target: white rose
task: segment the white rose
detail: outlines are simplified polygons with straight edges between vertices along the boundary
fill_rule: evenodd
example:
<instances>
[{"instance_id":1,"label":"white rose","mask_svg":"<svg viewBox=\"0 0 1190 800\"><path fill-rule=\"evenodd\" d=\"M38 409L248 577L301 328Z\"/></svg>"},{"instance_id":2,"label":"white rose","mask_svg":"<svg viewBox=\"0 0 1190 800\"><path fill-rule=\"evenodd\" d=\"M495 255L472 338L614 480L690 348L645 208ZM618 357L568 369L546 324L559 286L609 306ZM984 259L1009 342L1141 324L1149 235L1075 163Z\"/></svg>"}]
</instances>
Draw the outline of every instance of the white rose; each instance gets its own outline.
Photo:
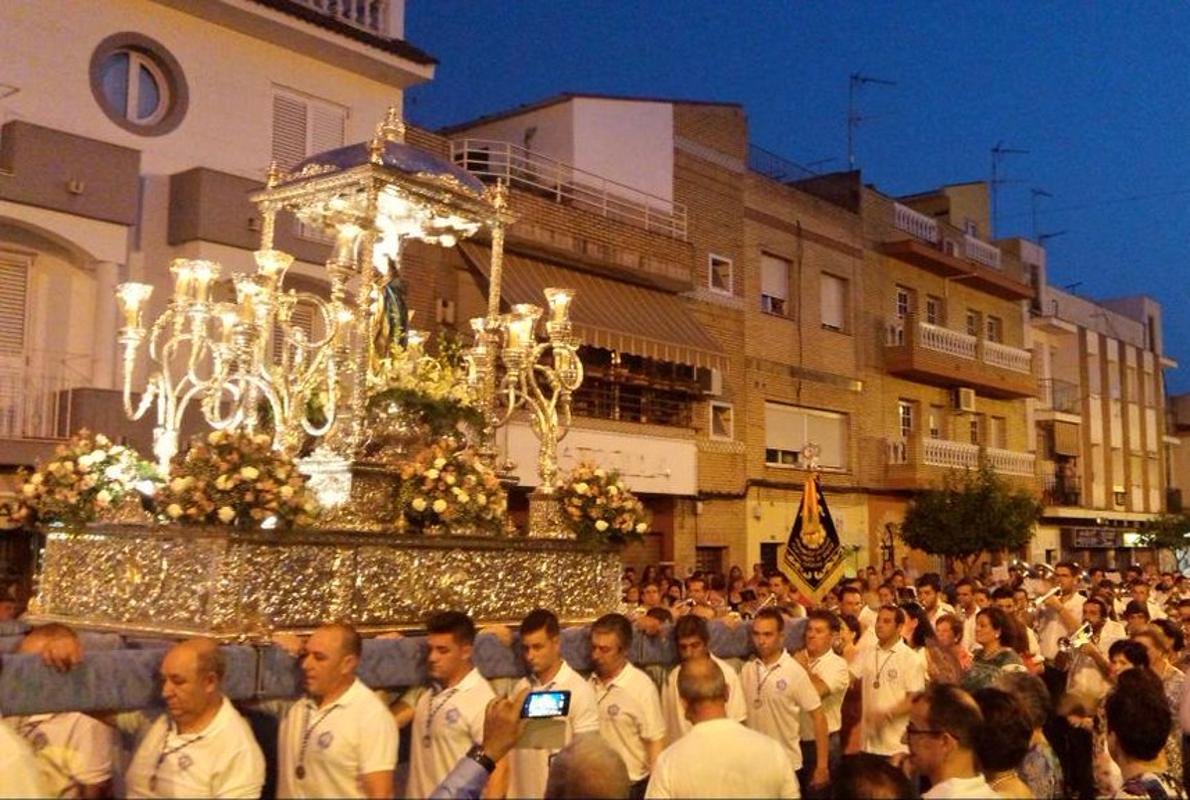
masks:
<instances>
[{"instance_id":1,"label":"white rose","mask_svg":"<svg viewBox=\"0 0 1190 800\"><path fill-rule=\"evenodd\" d=\"M26 496L30 497L36 494L37 488L34 484L30 483L25 483L22 487L22 493Z\"/></svg>"},{"instance_id":2,"label":"white rose","mask_svg":"<svg viewBox=\"0 0 1190 800\"><path fill-rule=\"evenodd\" d=\"M294 490L293 487L287 485L282 487L279 491L281 497L287 500L292 498L294 494Z\"/></svg>"},{"instance_id":3,"label":"white rose","mask_svg":"<svg viewBox=\"0 0 1190 800\"><path fill-rule=\"evenodd\" d=\"M433 467L440 470L445 467L447 462L445 458L440 458L435 459L433 463Z\"/></svg>"},{"instance_id":4,"label":"white rose","mask_svg":"<svg viewBox=\"0 0 1190 800\"><path fill-rule=\"evenodd\" d=\"M608 495L614 497L619 494L619 490L617 486L611 484L607 490Z\"/></svg>"},{"instance_id":5,"label":"white rose","mask_svg":"<svg viewBox=\"0 0 1190 800\"><path fill-rule=\"evenodd\" d=\"M216 479L214 483L216 489L222 491L226 491L231 488L231 484L229 476L225 474L221 474Z\"/></svg>"},{"instance_id":6,"label":"white rose","mask_svg":"<svg viewBox=\"0 0 1190 800\"><path fill-rule=\"evenodd\" d=\"M181 506L175 503L169 505L166 510L167 515L172 518L176 519L183 515L183 510Z\"/></svg>"},{"instance_id":7,"label":"white rose","mask_svg":"<svg viewBox=\"0 0 1190 800\"><path fill-rule=\"evenodd\" d=\"M456 482L456 477L452 474L448 473L443 478L445 483L449 486L453 486Z\"/></svg>"},{"instance_id":8,"label":"white rose","mask_svg":"<svg viewBox=\"0 0 1190 800\"><path fill-rule=\"evenodd\" d=\"M104 477L109 480L118 480L124 478L122 465L118 464L112 464L104 470Z\"/></svg>"},{"instance_id":9,"label":"white rose","mask_svg":"<svg viewBox=\"0 0 1190 800\"><path fill-rule=\"evenodd\" d=\"M112 497L110 493L106 490L101 490L96 494L95 501L96 505L101 508L105 508L110 504Z\"/></svg>"},{"instance_id":10,"label":"white rose","mask_svg":"<svg viewBox=\"0 0 1190 800\"><path fill-rule=\"evenodd\" d=\"M586 495L589 490L589 486L584 482L580 482L575 484L573 488L575 493L581 495Z\"/></svg>"},{"instance_id":11,"label":"white rose","mask_svg":"<svg viewBox=\"0 0 1190 800\"><path fill-rule=\"evenodd\" d=\"M241 467L240 475L247 480L254 480L259 477L260 473L257 468L250 466Z\"/></svg>"},{"instance_id":12,"label":"white rose","mask_svg":"<svg viewBox=\"0 0 1190 800\"><path fill-rule=\"evenodd\" d=\"M440 514L444 512L447 509L448 505L446 500L440 498L434 501L432 508L435 513Z\"/></svg>"},{"instance_id":13,"label":"white rose","mask_svg":"<svg viewBox=\"0 0 1190 800\"><path fill-rule=\"evenodd\" d=\"M593 474L595 477L602 478L606 477L606 472L603 468L598 468L594 470Z\"/></svg>"},{"instance_id":14,"label":"white rose","mask_svg":"<svg viewBox=\"0 0 1190 800\"><path fill-rule=\"evenodd\" d=\"M640 522L635 526L635 530L637 534L642 534L646 533L648 529L648 525L644 522Z\"/></svg>"},{"instance_id":15,"label":"white rose","mask_svg":"<svg viewBox=\"0 0 1190 800\"><path fill-rule=\"evenodd\" d=\"M439 473L438 469L431 468L425 472L425 477L431 480L435 480L439 477Z\"/></svg>"},{"instance_id":16,"label":"white rose","mask_svg":"<svg viewBox=\"0 0 1190 800\"><path fill-rule=\"evenodd\" d=\"M39 485L43 482L44 478L43 473L37 472L32 475L29 482L35 486Z\"/></svg>"},{"instance_id":17,"label":"white rose","mask_svg":"<svg viewBox=\"0 0 1190 800\"><path fill-rule=\"evenodd\" d=\"M600 532L606 531L609 527L606 521L601 519L595 522L595 529Z\"/></svg>"},{"instance_id":18,"label":"white rose","mask_svg":"<svg viewBox=\"0 0 1190 800\"><path fill-rule=\"evenodd\" d=\"M236 514L233 508L224 505L223 507L219 508L217 514L219 520L225 524L230 523L235 518Z\"/></svg>"},{"instance_id":19,"label":"white rose","mask_svg":"<svg viewBox=\"0 0 1190 800\"><path fill-rule=\"evenodd\" d=\"M427 503L425 499L420 497L418 497L413 500L411 504L414 510L420 513L425 511L427 507Z\"/></svg>"},{"instance_id":20,"label":"white rose","mask_svg":"<svg viewBox=\"0 0 1190 800\"><path fill-rule=\"evenodd\" d=\"M72 461L68 460L61 462L61 468L65 471L69 472L74 469L74 465Z\"/></svg>"},{"instance_id":21,"label":"white rose","mask_svg":"<svg viewBox=\"0 0 1190 800\"><path fill-rule=\"evenodd\" d=\"M183 492L188 485L186 479L181 477L176 477L170 481L170 490L177 493Z\"/></svg>"},{"instance_id":22,"label":"white rose","mask_svg":"<svg viewBox=\"0 0 1190 800\"><path fill-rule=\"evenodd\" d=\"M458 495L458 500L461 504L465 504L470 501L470 497L468 493L464 492L460 492Z\"/></svg>"},{"instance_id":23,"label":"white rose","mask_svg":"<svg viewBox=\"0 0 1190 800\"><path fill-rule=\"evenodd\" d=\"M487 498L485 494L481 493L476 496L476 501L478 505L483 506L487 504Z\"/></svg>"},{"instance_id":24,"label":"white rose","mask_svg":"<svg viewBox=\"0 0 1190 800\"><path fill-rule=\"evenodd\" d=\"M110 439L102 434L97 434L95 437L95 443L102 447L107 447L110 443Z\"/></svg>"}]
</instances>

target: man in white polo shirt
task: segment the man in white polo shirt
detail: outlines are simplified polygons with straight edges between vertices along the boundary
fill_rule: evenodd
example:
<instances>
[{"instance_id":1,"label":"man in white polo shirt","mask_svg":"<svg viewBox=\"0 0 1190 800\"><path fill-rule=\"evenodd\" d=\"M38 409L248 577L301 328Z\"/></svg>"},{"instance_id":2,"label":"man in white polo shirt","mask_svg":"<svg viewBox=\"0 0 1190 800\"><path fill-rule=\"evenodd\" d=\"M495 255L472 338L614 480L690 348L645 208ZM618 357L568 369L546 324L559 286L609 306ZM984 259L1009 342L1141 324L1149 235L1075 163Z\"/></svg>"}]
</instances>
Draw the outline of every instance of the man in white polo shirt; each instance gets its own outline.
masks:
<instances>
[{"instance_id":1,"label":"man in white polo shirt","mask_svg":"<svg viewBox=\"0 0 1190 800\"><path fill-rule=\"evenodd\" d=\"M427 622L427 671L433 687L418 698L411 722L410 772L406 795L410 798L426 798L475 744L482 744L484 717L488 703L496 696L489 684L474 667L472 657L476 628L471 618L462 612L448 611L433 614ZM507 779L507 762L503 758L496 766L487 783L487 794L496 797L504 796Z\"/></svg>"},{"instance_id":2,"label":"man in white polo shirt","mask_svg":"<svg viewBox=\"0 0 1190 800\"><path fill-rule=\"evenodd\" d=\"M221 682L225 672L224 657L217 644L210 639L191 639L174 646L166 655L161 666L162 692L168 711L151 724L138 746L126 773L127 796L131 798L256 798L260 796L265 778L265 765L263 756L247 722L221 692Z\"/></svg>"},{"instance_id":3,"label":"man in white polo shirt","mask_svg":"<svg viewBox=\"0 0 1190 800\"><path fill-rule=\"evenodd\" d=\"M23 739L9 726L0 724L0 776L3 776L2 786L4 795L11 798L42 798L49 797L35 754L27 742Z\"/></svg>"},{"instance_id":4,"label":"man in white polo shirt","mask_svg":"<svg viewBox=\"0 0 1190 800\"><path fill-rule=\"evenodd\" d=\"M113 759L117 746L117 730L91 716L76 712L62 712L4 719L29 743L36 755L49 796L63 798L103 797L110 795L113 775ZM67 626L55 623L35 628L24 637L17 652L42 656L60 640L70 638L81 653L76 634Z\"/></svg>"},{"instance_id":5,"label":"man in white polo shirt","mask_svg":"<svg viewBox=\"0 0 1190 800\"><path fill-rule=\"evenodd\" d=\"M566 690L570 692L570 702L565 724L563 746L582 734L599 734L599 722L594 693L588 683L562 659L559 621L553 612L538 608L525 617L520 627L520 649L531 674L516 685L513 695L518 696L521 691ZM560 749L543 749L516 747L509 753L508 797L517 798L539 798L544 796L551 760Z\"/></svg>"},{"instance_id":6,"label":"man in white polo shirt","mask_svg":"<svg viewBox=\"0 0 1190 800\"><path fill-rule=\"evenodd\" d=\"M842 757L840 734L842 719L842 704L851 679L847 661L833 651L832 646L841 626L839 617L821 608L809 611L805 635L805 648L794 655L795 660L806 670L813 686L821 699L828 735L828 751L824 759L820 757L814 735L813 719L804 709L799 724L803 764L797 775L805 797L829 797L829 787L810 787L810 781L820 760L825 760L831 776L837 776Z\"/></svg>"},{"instance_id":7,"label":"man in white polo shirt","mask_svg":"<svg viewBox=\"0 0 1190 800\"><path fill-rule=\"evenodd\" d=\"M886 606L880 609L875 626L877 645L860 653L850 666L854 678L862 682L863 721L861 751L900 760L909 748L901 741L909 718L912 696L925 687L925 670L922 660L900 637L906 614L899 607Z\"/></svg>"},{"instance_id":8,"label":"man in white polo shirt","mask_svg":"<svg viewBox=\"0 0 1190 800\"><path fill-rule=\"evenodd\" d=\"M590 680L597 702L600 732L607 743L624 760L631 783L630 797L642 798L652 767L664 746L665 730L657 688L646 674L627 661L627 655L633 636L631 623L621 614L607 614L592 623L589 631L593 671Z\"/></svg>"},{"instance_id":9,"label":"man in white polo shirt","mask_svg":"<svg viewBox=\"0 0 1190 800\"><path fill-rule=\"evenodd\" d=\"M806 671L784 648L784 618L776 608L766 608L759 611L752 621L751 639L757 656L742 669L742 683L748 710L748 727L771 737L783 747L794 770L800 769L802 763L801 740L801 718L804 711L810 716L817 752L828 753L828 737L826 717L822 709L822 702ZM830 778L827 760L823 759L816 767L809 783L816 788L827 786Z\"/></svg>"},{"instance_id":10,"label":"man in white polo shirt","mask_svg":"<svg viewBox=\"0 0 1190 800\"><path fill-rule=\"evenodd\" d=\"M645 794L645 798L708 798L741 797L793 798L798 797L797 784L785 749L770 737L741 725L738 721L728 718L726 708L728 690L722 668L706 656L686 659L677 670L679 696L692 727L690 732L672 744L659 756Z\"/></svg>"},{"instance_id":11,"label":"man in white polo shirt","mask_svg":"<svg viewBox=\"0 0 1190 800\"><path fill-rule=\"evenodd\" d=\"M674 626L673 633L680 664L695 658L709 658L722 670L727 688L726 714L731 719L743 723L748 716L739 674L731 665L711 653L709 647L709 632L705 619L693 616L686 616L678 619ZM668 674L661 698L662 708L667 730L668 744L673 743L690 731L691 725L680 699L678 689L678 670L676 666Z\"/></svg>"},{"instance_id":12,"label":"man in white polo shirt","mask_svg":"<svg viewBox=\"0 0 1190 800\"><path fill-rule=\"evenodd\" d=\"M360 635L348 624L329 624L316 629L304 645L301 661L306 696L290 706L281 721L278 739L278 796L289 798L391 798L393 794L393 774L397 761L399 738L396 724L384 703L356 676L362 650Z\"/></svg>"}]
</instances>

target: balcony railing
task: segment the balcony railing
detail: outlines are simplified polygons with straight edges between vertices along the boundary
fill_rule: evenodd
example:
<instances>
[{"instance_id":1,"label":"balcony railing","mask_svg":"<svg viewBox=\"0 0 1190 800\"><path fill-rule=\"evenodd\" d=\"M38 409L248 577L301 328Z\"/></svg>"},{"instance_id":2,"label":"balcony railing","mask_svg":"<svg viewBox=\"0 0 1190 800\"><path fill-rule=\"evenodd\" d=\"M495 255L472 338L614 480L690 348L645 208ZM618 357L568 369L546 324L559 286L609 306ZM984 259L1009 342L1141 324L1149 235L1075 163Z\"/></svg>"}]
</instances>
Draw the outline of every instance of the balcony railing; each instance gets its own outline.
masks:
<instances>
[{"instance_id":1,"label":"balcony railing","mask_svg":"<svg viewBox=\"0 0 1190 800\"><path fill-rule=\"evenodd\" d=\"M451 141L452 161L486 181L504 181L511 186L548 199L680 240L685 240L687 233L687 212L683 204L661 198L507 142L475 139L464 139Z\"/></svg>"},{"instance_id":2,"label":"balcony railing","mask_svg":"<svg viewBox=\"0 0 1190 800\"><path fill-rule=\"evenodd\" d=\"M940 236L938 220L921 213L899 203L894 203L894 224L897 228L925 241L937 244Z\"/></svg>"},{"instance_id":3,"label":"balcony railing","mask_svg":"<svg viewBox=\"0 0 1190 800\"><path fill-rule=\"evenodd\" d=\"M989 365L1030 375L1032 368L1032 353L1027 350L985 340L980 344L980 340L974 336L930 323L916 322L917 344L927 349L964 359L979 360L982 348L982 360ZM911 324L902 319L886 324L885 343L888 347L906 345L906 325Z\"/></svg>"},{"instance_id":4,"label":"balcony railing","mask_svg":"<svg viewBox=\"0 0 1190 800\"><path fill-rule=\"evenodd\" d=\"M1032 368L1032 355L1029 351L995 342L984 341L984 359L988 364L1028 374Z\"/></svg>"},{"instance_id":5,"label":"balcony railing","mask_svg":"<svg viewBox=\"0 0 1190 800\"><path fill-rule=\"evenodd\" d=\"M1001 269L1001 253L998 248L981 240L967 233L964 237L964 254L970 260L998 270Z\"/></svg>"},{"instance_id":6,"label":"balcony railing","mask_svg":"<svg viewBox=\"0 0 1190 800\"><path fill-rule=\"evenodd\" d=\"M964 358L972 359L976 358L978 341L976 337L940 326L923 322L918 323L921 343L926 348L940 352Z\"/></svg>"},{"instance_id":7,"label":"balcony railing","mask_svg":"<svg viewBox=\"0 0 1190 800\"><path fill-rule=\"evenodd\" d=\"M83 377L62 366L37 369L22 367L0 366L0 438L35 439L48 439L67 438L71 429L70 389L85 385L89 382Z\"/></svg>"},{"instance_id":8,"label":"balcony railing","mask_svg":"<svg viewBox=\"0 0 1190 800\"><path fill-rule=\"evenodd\" d=\"M948 225L944 227L954 235L953 241L948 235L947 241L943 242L943 224L936 219L899 203L893 202L893 223L894 227L953 255L958 255L957 243L960 232ZM996 246L968 233L962 233L962 257L970 261L998 270L1003 270L1002 252Z\"/></svg>"},{"instance_id":9,"label":"balcony railing","mask_svg":"<svg viewBox=\"0 0 1190 800\"><path fill-rule=\"evenodd\" d=\"M983 450L984 456L996 471L1005 474L1031 476L1035 474L1036 464L1035 454L1024 452L1014 451L990 447L985 447Z\"/></svg>"},{"instance_id":10,"label":"balcony railing","mask_svg":"<svg viewBox=\"0 0 1190 800\"><path fill-rule=\"evenodd\" d=\"M979 446L973 444L940 439L926 438L923 442L923 464L948 468L977 468L979 464Z\"/></svg>"},{"instance_id":11,"label":"balcony railing","mask_svg":"<svg viewBox=\"0 0 1190 800\"><path fill-rule=\"evenodd\" d=\"M979 467L981 459L985 459L993 469L1003 474L1025 476L1034 476L1036 467L1035 454L989 447L983 447L974 444L943 439L922 438L919 457L913 453L913 440L902 438L891 438L886 440L886 460L889 465L907 465L919 460L921 465L938 467L946 469L975 469Z\"/></svg>"},{"instance_id":12,"label":"balcony railing","mask_svg":"<svg viewBox=\"0 0 1190 800\"><path fill-rule=\"evenodd\" d=\"M1080 482L1076 473L1072 472L1064 472L1055 466L1052 470L1043 472L1042 479L1042 501L1049 506L1080 506L1081 497Z\"/></svg>"},{"instance_id":13,"label":"balcony railing","mask_svg":"<svg viewBox=\"0 0 1190 800\"><path fill-rule=\"evenodd\" d=\"M1081 395L1078 384L1055 378L1045 378L1040 381L1042 408L1069 414L1080 414Z\"/></svg>"},{"instance_id":14,"label":"balcony railing","mask_svg":"<svg viewBox=\"0 0 1190 800\"><path fill-rule=\"evenodd\" d=\"M387 35L387 25L389 0L289 0L297 5L303 6L319 12L356 28L380 35Z\"/></svg>"}]
</instances>

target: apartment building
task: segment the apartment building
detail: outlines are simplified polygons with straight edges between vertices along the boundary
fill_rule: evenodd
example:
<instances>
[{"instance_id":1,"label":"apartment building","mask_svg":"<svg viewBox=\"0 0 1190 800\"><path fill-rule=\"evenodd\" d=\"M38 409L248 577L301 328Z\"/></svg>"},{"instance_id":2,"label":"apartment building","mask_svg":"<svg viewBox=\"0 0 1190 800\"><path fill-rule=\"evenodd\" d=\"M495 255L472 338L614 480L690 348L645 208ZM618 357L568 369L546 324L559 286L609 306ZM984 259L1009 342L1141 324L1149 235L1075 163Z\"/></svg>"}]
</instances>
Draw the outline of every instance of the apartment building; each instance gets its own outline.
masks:
<instances>
[{"instance_id":1,"label":"apartment building","mask_svg":"<svg viewBox=\"0 0 1190 800\"><path fill-rule=\"evenodd\" d=\"M400 105L404 88L433 78L435 60L403 39L404 0L328 3L321 0L208 0L204 2L124 0L85 4L66 0L13 0L0 6L0 120L0 456L3 465L28 464L52 451L53 441L82 426L125 436L147 452L151 422L128 424L121 407L114 286L132 279L157 286L148 311L155 317L169 297L168 263L176 257L217 259L227 272L254 271L252 252L259 244L259 221L247 195L261 185L271 160L288 167L309 154L367 138L390 104ZM288 218L279 225L277 245L298 257L289 275L315 290L322 285L328 247Z\"/></svg>"}]
</instances>

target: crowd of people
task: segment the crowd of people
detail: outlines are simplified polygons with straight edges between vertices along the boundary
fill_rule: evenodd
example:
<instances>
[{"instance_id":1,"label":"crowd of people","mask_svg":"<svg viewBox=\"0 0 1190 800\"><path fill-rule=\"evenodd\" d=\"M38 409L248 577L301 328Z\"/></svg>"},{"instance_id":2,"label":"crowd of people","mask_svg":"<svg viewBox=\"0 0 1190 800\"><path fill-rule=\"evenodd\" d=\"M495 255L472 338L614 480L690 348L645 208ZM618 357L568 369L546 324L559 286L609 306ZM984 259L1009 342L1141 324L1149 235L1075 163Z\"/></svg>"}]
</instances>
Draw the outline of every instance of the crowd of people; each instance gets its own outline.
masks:
<instances>
[{"instance_id":1,"label":"crowd of people","mask_svg":"<svg viewBox=\"0 0 1190 800\"><path fill-rule=\"evenodd\" d=\"M1184 692L1185 632L1190 630L1190 587L1183 576L1130 567L1122 577L1064 562L1053 566L1001 568L974 578L871 569L839 583L817 603L798 594L780 572L673 575L665 569L625 570L623 608L587 626L590 674L586 678L564 659L559 619L547 609L534 610L512 630L492 631L519 649L526 676L504 692L483 677L474 663L476 624L462 611L437 612L426 621L426 685L393 697L371 690L357 676L363 646L358 632L345 622L323 626L304 639L285 635L275 641L298 658L304 682L300 699L268 702L279 723L275 739L259 737L243 711L224 696L225 657L214 641L184 640L167 651L160 668L165 713L152 720L144 711L102 715L67 712L8 718L0 726L0 795L43 797L258 797L269 783L280 797L835 797L1186 798L1185 732L1190 730L1190 696ZM32 628L18 648L66 671L85 658L78 635L62 625ZM643 669L628 660L636 637L670 637L679 662L666 673ZM539 726L520 718L529 691L566 690L570 699L567 715ZM752 651L743 662L710 652L714 627L746 628Z\"/></svg>"}]
</instances>

